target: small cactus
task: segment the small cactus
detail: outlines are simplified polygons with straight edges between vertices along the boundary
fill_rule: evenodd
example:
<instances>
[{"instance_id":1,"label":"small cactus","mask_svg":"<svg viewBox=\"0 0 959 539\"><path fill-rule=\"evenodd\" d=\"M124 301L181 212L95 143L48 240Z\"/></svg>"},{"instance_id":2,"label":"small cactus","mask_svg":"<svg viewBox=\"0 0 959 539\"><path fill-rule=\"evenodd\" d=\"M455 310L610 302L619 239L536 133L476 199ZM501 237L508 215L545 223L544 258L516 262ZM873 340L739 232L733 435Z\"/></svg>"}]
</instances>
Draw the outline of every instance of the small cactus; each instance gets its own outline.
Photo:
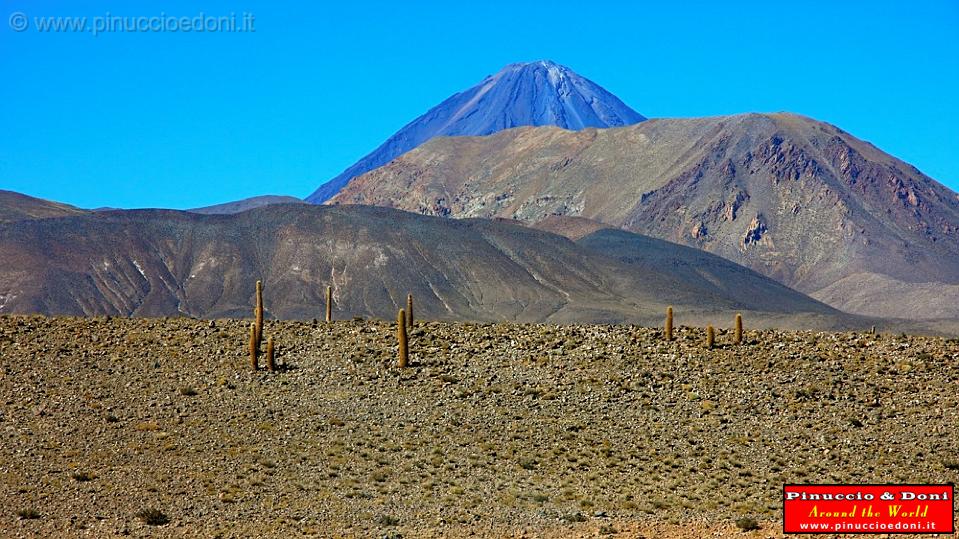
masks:
<instances>
[{"instance_id":1,"label":"small cactus","mask_svg":"<svg viewBox=\"0 0 959 539\"><path fill-rule=\"evenodd\" d=\"M707 336L706 345L707 349L713 349L715 342L715 331L712 325L707 325Z\"/></svg>"},{"instance_id":2,"label":"small cactus","mask_svg":"<svg viewBox=\"0 0 959 539\"><path fill-rule=\"evenodd\" d=\"M404 368L408 366L408 348L407 331L405 311L400 308L397 318L397 336L399 345L398 354L398 365L400 368Z\"/></svg>"},{"instance_id":3,"label":"small cactus","mask_svg":"<svg viewBox=\"0 0 959 539\"><path fill-rule=\"evenodd\" d=\"M332 286L327 286L326 291L326 305L325 318L327 323L332 322Z\"/></svg>"},{"instance_id":4,"label":"small cactus","mask_svg":"<svg viewBox=\"0 0 959 539\"><path fill-rule=\"evenodd\" d=\"M270 336L267 341L266 356L267 363L267 367L270 372L275 372L276 370L274 347L274 340L272 336Z\"/></svg>"},{"instance_id":5,"label":"small cactus","mask_svg":"<svg viewBox=\"0 0 959 539\"><path fill-rule=\"evenodd\" d=\"M665 339L670 342L673 338L673 310L672 306L668 306L666 311L665 330Z\"/></svg>"},{"instance_id":6,"label":"small cactus","mask_svg":"<svg viewBox=\"0 0 959 539\"><path fill-rule=\"evenodd\" d=\"M250 335L249 348L251 363L252 367L254 371L258 370L258 356L257 337L256 324L254 321L250 326Z\"/></svg>"},{"instance_id":7,"label":"small cactus","mask_svg":"<svg viewBox=\"0 0 959 539\"><path fill-rule=\"evenodd\" d=\"M737 313L735 320L735 325L734 344L739 345L742 343L743 332L743 328L742 315Z\"/></svg>"},{"instance_id":8,"label":"small cactus","mask_svg":"<svg viewBox=\"0 0 959 539\"><path fill-rule=\"evenodd\" d=\"M262 281L258 280L256 282L256 307L255 312L256 334L256 344L258 350L262 340L264 311L263 302L263 288Z\"/></svg>"},{"instance_id":9,"label":"small cactus","mask_svg":"<svg viewBox=\"0 0 959 539\"><path fill-rule=\"evenodd\" d=\"M407 324L409 328L412 328L414 323L413 310L413 297L411 293L409 293L407 299L407 309L406 307Z\"/></svg>"}]
</instances>

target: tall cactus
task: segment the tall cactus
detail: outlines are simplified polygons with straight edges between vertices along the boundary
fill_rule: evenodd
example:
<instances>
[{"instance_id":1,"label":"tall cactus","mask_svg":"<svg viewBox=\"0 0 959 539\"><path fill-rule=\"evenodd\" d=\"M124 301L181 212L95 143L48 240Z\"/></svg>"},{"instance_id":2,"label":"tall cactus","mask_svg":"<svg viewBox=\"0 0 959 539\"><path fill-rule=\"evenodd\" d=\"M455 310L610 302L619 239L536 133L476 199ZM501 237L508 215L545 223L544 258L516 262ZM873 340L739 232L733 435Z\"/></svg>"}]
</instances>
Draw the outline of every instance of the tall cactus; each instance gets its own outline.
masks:
<instances>
[{"instance_id":1,"label":"tall cactus","mask_svg":"<svg viewBox=\"0 0 959 539\"><path fill-rule=\"evenodd\" d=\"M270 336L267 341L266 355L267 363L267 367L270 372L276 372L276 367L274 351L274 340L272 336Z\"/></svg>"},{"instance_id":2,"label":"tall cactus","mask_svg":"<svg viewBox=\"0 0 959 539\"><path fill-rule=\"evenodd\" d=\"M258 355L257 338L256 323L252 322L250 326L249 355L250 354L251 365L254 371L258 370Z\"/></svg>"},{"instance_id":3,"label":"tall cactus","mask_svg":"<svg viewBox=\"0 0 959 539\"><path fill-rule=\"evenodd\" d=\"M399 346L398 351L398 365L400 368L404 368L408 366L408 347L406 318L404 309L400 309L397 318L397 337Z\"/></svg>"},{"instance_id":4,"label":"tall cactus","mask_svg":"<svg viewBox=\"0 0 959 539\"><path fill-rule=\"evenodd\" d=\"M262 281L258 280L256 282L256 304L255 313L256 335L255 337L257 350L259 350L262 341L263 329L264 308L263 303L263 288Z\"/></svg>"},{"instance_id":5,"label":"tall cactus","mask_svg":"<svg viewBox=\"0 0 959 539\"><path fill-rule=\"evenodd\" d=\"M670 342L673 338L673 310L672 306L668 306L666 311L665 330L665 339Z\"/></svg>"},{"instance_id":6,"label":"tall cactus","mask_svg":"<svg viewBox=\"0 0 959 539\"><path fill-rule=\"evenodd\" d=\"M735 321L735 327L734 344L739 345L742 343L743 333L743 322L741 314L737 313Z\"/></svg>"},{"instance_id":7,"label":"tall cactus","mask_svg":"<svg viewBox=\"0 0 959 539\"><path fill-rule=\"evenodd\" d=\"M706 345L707 349L713 349L715 342L715 331L712 325L707 325L707 336Z\"/></svg>"},{"instance_id":8,"label":"tall cactus","mask_svg":"<svg viewBox=\"0 0 959 539\"><path fill-rule=\"evenodd\" d=\"M332 286L327 286L326 291L326 305L325 318L327 323L332 322Z\"/></svg>"},{"instance_id":9,"label":"tall cactus","mask_svg":"<svg viewBox=\"0 0 959 539\"><path fill-rule=\"evenodd\" d=\"M413 305L413 298L412 293L409 293L407 299L407 306L406 310L407 322L409 328L412 328L414 324Z\"/></svg>"}]
</instances>

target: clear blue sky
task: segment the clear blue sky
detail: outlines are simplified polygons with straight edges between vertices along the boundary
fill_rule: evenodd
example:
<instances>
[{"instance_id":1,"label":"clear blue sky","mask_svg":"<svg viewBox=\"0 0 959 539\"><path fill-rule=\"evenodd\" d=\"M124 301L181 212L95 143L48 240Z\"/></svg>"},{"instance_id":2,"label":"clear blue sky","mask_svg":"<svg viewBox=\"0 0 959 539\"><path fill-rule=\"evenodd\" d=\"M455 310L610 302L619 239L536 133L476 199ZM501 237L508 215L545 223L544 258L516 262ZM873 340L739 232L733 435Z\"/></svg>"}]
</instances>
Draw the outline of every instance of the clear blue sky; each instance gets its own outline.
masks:
<instances>
[{"instance_id":1,"label":"clear blue sky","mask_svg":"<svg viewBox=\"0 0 959 539\"><path fill-rule=\"evenodd\" d=\"M410 120L453 93L470 86L507 63L547 58L566 65L608 89L648 117L683 117L757 111L794 111L832 123L907 161L953 189L959 191L959 1L901 2L617 2L336 2L107 2L4 0L0 32L0 187L86 207L194 207L266 193L304 196L369 151ZM39 33L32 19L39 16L197 16L201 11L208 15L255 14L254 33ZM23 11L31 27L14 33L9 16Z\"/></svg>"}]
</instances>

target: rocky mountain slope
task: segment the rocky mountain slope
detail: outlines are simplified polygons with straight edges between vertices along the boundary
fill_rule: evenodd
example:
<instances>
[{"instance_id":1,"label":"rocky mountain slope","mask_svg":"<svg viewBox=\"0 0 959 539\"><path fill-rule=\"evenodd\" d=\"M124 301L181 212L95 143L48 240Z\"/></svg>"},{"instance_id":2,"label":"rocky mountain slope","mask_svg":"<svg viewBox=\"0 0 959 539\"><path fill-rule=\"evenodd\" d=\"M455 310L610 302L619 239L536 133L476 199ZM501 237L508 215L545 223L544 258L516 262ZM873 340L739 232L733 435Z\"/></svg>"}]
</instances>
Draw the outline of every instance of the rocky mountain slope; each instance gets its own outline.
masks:
<instances>
[{"instance_id":1,"label":"rocky mountain slope","mask_svg":"<svg viewBox=\"0 0 959 539\"><path fill-rule=\"evenodd\" d=\"M282 318L323 317L325 286L333 285L336 317L373 316L391 319L411 291L417 299L416 314L427 319L482 320L632 322L659 324L666 304L674 304L686 323L717 318L727 325L734 311L751 311L751 324L814 327L838 327L869 322L851 319L810 298L724 259L670 243L602 229L576 243L559 236L506 221L441 219L383 208L361 206L337 207L297 204L269 206L234 215L204 215L164 210L141 210L94 213L76 217L23 221L0 226L0 313L227 316L247 316L251 310L254 280L262 278L268 291L267 314Z\"/></svg>"},{"instance_id":2,"label":"rocky mountain slope","mask_svg":"<svg viewBox=\"0 0 959 539\"><path fill-rule=\"evenodd\" d=\"M305 200L319 204L333 196L354 177L385 164L400 155L437 136L468 135L487 135L511 127L551 125L573 130L591 127L606 127L627 125L642 121L644 117L631 109L600 86L563 66L545 61L510 64L471 88L455 94L405 126L372 152L315 191Z\"/></svg>"},{"instance_id":3,"label":"rocky mountain slope","mask_svg":"<svg viewBox=\"0 0 959 539\"><path fill-rule=\"evenodd\" d=\"M85 214L87 211L68 205L37 198L7 190L0 190L0 223L6 223L24 220Z\"/></svg>"},{"instance_id":4,"label":"rocky mountain slope","mask_svg":"<svg viewBox=\"0 0 959 539\"><path fill-rule=\"evenodd\" d=\"M713 118L651 120L623 128L571 132L552 128L518 128L486 137L440 137L355 180L330 202L384 205L426 214L456 217L504 217L533 223L555 215L577 216L703 249L744 265L836 306L864 314L916 318L959 317L959 196L911 166L833 126L793 114L748 114Z\"/></svg>"}]
</instances>

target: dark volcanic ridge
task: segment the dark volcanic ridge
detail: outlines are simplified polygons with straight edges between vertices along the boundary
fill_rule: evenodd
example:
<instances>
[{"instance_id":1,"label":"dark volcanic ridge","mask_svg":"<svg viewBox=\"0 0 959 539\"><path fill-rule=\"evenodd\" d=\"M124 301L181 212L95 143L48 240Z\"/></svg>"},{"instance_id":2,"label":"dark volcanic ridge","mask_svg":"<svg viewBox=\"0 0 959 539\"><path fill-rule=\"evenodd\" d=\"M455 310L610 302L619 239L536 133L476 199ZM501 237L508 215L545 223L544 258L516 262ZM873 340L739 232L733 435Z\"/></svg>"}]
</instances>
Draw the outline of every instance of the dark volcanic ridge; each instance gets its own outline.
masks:
<instances>
[{"instance_id":1,"label":"dark volcanic ridge","mask_svg":"<svg viewBox=\"0 0 959 539\"><path fill-rule=\"evenodd\" d=\"M23 221L0 226L0 313L215 317L248 315L253 303L253 282L262 279L267 289L267 314L272 317L306 319L323 316L325 286L333 286L335 316L393 318L409 292L416 296L418 317L441 320L659 323L666 305L673 305L691 323L717 317L730 320L735 312L746 311L751 324L809 327L868 327L870 321L848 316L756 273L711 254L618 230L600 229L576 241L507 221L443 219L383 208L361 206L337 207L295 204L264 207L233 215L205 215L165 210L139 210L92 213L73 217Z\"/></svg>"},{"instance_id":2,"label":"dark volcanic ridge","mask_svg":"<svg viewBox=\"0 0 959 539\"><path fill-rule=\"evenodd\" d=\"M629 125L646 119L595 83L554 62L544 61L510 64L471 88L455 94L406 125L377 148L311 194L306 200L313 203L322 203L338 193L352 178L383 165L434 137L465 135L486 135L514 127L551 125L565 129L578 130L590 127L607 127Z\"/></svg>"}]
</instances>

